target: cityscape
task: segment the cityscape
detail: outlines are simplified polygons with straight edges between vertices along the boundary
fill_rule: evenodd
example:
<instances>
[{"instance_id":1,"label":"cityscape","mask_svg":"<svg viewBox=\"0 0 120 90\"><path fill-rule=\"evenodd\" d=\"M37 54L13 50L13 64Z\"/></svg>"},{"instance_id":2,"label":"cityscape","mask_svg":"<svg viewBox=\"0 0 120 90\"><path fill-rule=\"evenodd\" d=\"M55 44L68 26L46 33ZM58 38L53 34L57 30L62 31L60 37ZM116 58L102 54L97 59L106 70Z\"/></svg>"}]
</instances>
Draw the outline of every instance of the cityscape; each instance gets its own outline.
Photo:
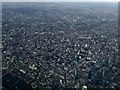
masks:
<instances>
[{"instance_id":1,"label":"cityscape","mask_svg":"<svg viewBox=\"0 0 120 90\"><path fill-rule=\"evenodd\" d=\"M120 63L118 59L118 52L119 48L118 45L118 3L87 2L77 3L68 2L64 3L50 2L36 2L32 3L28 2L12 2L8 3L3 2L2 5L2 66L2 87L6 90L12 88L34 88L32 89L47 88L51 89L60 88L73 88L77 89L90 88L109 88L120 89L120 76L119 72L118 63Z\"/></svg>"}]
</instances>

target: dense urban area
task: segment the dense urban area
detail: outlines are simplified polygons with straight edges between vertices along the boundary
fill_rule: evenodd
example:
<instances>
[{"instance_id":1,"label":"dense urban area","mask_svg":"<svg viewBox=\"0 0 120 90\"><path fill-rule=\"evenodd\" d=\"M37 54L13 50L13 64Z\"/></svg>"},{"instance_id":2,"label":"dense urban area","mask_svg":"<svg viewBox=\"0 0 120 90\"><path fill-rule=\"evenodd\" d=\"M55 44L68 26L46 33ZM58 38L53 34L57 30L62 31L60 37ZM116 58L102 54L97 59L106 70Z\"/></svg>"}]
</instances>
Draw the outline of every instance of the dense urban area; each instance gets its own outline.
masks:
<instances>
[{"instance_id":1,"label":"dense urban area","mask_svg":"<svg viewBox=\"0 0 120 90\"><path fill-rule=\"evenodd\" d=\"M3 47L2 54L3 52L2 59L2 68L3 88L63 88L115 88L120 89L120 82L118 72L118 13L117 9L118 9L117 3L56 3L50 3L46 2L46 3L40 2L42 3L3 3L2 20L3 29L2 30L2 36L3 42L2 40Z\"/></svg>"}]
</instances>

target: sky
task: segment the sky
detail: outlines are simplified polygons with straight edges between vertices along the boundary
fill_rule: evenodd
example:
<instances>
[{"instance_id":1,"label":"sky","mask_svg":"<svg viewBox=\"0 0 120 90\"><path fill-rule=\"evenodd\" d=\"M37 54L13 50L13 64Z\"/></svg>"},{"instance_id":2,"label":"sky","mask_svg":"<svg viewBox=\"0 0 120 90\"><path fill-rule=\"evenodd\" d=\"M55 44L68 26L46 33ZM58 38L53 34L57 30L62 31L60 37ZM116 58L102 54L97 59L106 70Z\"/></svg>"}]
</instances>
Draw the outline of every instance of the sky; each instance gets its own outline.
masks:
<instances>
[{"instance_id":1,"label":"sky","mask_svg":"<svg viewBox=\"0 0 120 90\"><path fill-rule=\"evenodd\" d=\"M2 0L2 2L116 2L120 1L120 0Z\"/></svg>"}]
</instances>

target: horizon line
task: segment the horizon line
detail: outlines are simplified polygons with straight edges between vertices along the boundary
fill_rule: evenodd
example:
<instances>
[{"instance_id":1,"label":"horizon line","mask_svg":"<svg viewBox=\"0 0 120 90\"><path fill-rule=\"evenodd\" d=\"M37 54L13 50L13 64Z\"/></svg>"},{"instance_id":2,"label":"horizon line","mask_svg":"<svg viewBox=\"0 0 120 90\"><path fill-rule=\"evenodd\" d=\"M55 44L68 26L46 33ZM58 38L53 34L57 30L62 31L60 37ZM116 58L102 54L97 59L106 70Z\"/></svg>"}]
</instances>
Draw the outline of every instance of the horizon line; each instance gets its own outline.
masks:
<instances>
[{"instance_id":1,"label":"horizon line","mask_svg":"<svg viewBox=\"0 0 120 90\"><path fill-rule=\"evenodd\" d=\"M55 3L66 2L64 1L0 1L3 2L57 2ZM106 3L112 2L116 3L115 2L117 3L120 2L120 1L105 1L105 2L103 1L101 2L101 1L88 1L91 2L100 2L102 3L103 2L104 3L107 2ZM89 2L87 1L65 1L68 2Z\"/></svg>"}]
</instances>

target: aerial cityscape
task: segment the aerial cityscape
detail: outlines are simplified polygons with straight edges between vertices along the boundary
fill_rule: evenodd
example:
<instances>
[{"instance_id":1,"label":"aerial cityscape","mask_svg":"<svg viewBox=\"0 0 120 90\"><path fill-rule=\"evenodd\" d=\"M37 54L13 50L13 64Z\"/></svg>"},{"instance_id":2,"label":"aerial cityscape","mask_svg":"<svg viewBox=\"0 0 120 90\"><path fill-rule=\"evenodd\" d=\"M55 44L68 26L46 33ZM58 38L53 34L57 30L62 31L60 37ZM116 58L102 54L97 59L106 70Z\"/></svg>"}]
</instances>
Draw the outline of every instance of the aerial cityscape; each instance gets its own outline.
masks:
<instances>
[{"instance_id":1,"label":"aerial cityscape","mask_svg":"<svg viewBox=\"0 0 120 90\"><path fill-rule=\"evenodd\" d=\"M118 48L119 50L118 43L118 3L100 3L91 2L93 3L88 2L76 3L65 2L60 3L52 2L40 2L32 3L24 2L15 3L17 2L5 3L5 1L2 5L2 46L3 44L2 53L2 75L0 78L2 78L2 86L4 89L15 88L36 88L34 89L43 88L48 88L52 89L57 88L74 88L78 89L87 88L111 88L120 89L120 77L118 71L118 63L120 63L118 59Z\"/></svg>"}]
</instances>

